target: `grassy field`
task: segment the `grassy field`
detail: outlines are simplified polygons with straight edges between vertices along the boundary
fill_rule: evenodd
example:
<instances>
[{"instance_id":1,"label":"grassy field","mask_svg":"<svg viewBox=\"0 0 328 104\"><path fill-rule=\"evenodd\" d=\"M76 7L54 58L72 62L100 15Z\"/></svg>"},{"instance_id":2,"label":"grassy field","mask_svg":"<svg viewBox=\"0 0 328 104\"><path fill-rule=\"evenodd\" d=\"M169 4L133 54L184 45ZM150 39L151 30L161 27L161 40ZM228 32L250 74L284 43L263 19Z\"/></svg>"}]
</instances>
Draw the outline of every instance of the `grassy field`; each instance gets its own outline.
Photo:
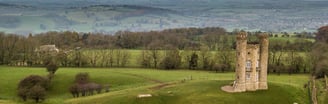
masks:
<instances>
[{"instance_id":1,"label":"grassy field","mask_svg":"<svg viewBox=\"0 0 328 104\"><path fill-rule=\"evenodd\" d=\"M51 89L47 94L47 99L42 103L47 104L56 104L63 103L82 104L99 103L112 104L116 104L120 103L125 104L201 104L262 104L277 104L291 104L295 102L300 104L309 103L309 99L307 89L302 87L308 80L308 75L279 75L269 75L268 79L269 83L269 90L263 91L240 93L233 94L224 92L220 90L220 87L231 83L234 77L234 73L216 73L204 71L178 70L168 71L153 69L127 68L60 68L52 82L53 85ZM11 67L4 66L0 66L0 103L33 103L33 101L23 102L16 96L16 91L17 83L23 78L29 75L34 74L45 76L47 73L44 68ZM92 81L103 84L111 84L111 92L87 97L73 98L68 92L68 88L73 82L75 74L81 72L89 72ZM147 98L137 98L137 94L148 94L148 93L153 95L153 97ZM186 82L182 82L185 78Z\"/></svg>"}]
</instances>

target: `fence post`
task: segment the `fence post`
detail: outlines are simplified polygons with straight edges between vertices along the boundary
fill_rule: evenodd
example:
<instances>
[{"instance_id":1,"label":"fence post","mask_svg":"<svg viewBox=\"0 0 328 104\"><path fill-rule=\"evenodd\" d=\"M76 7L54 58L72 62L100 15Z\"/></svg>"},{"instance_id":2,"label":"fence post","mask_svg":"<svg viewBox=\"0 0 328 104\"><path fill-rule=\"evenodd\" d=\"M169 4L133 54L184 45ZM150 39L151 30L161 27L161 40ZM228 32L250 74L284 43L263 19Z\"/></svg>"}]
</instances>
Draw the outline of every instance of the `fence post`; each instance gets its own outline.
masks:
<instances>
[{"instance_id":1,"label":"fence post","mask_svg":"<svg viewBox=\"0 0 328 104\"><path fill-rule=\"evenodd\" d=\"M312 100L312 104L317 104L317 93L316 95L317 90L315 84L315 77L313 76L311 80L312 80L312 97L311 95Z\"/></svg>"},{"instance_id":2,"label":"fence post","mask_svg":"<svg viewBox=\"0 0 328 104\"><path fill-rule=\"evenodd\" d=\"M311 81L309 79L307 86L308 84L308 91L309 99L310 103L308 104L312 104L312 100L311 89Z\"/></svg>"}]
</instances>

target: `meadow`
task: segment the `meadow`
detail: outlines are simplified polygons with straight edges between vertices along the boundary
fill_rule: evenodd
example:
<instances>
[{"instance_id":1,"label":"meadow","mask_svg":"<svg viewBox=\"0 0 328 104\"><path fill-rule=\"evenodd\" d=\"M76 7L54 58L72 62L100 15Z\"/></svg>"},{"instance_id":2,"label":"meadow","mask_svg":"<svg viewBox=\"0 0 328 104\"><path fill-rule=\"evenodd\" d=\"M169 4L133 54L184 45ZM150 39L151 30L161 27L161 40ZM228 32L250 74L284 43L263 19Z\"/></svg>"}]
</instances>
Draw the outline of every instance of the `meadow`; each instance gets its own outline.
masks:
<instances>
[{"instance_id":1,"label":"meadow","mask_svg":"<svg viewBox=\"0 0 328 104\"><path fill-rule=\"evenodd\" d=\"M269 86L269 90L241 93L227 93L221 90L220 87L231 83L234 78L234 73L217 73L206 71L182 70L163 70L153 69L131 68L60 68L56 73L55 77L52 81L51 91L47 92L46 100L41 103L48 104L57 104L61 103L76 104L102 103L107 104L179 104L224 104L228 103L233 104L277 104L291 104L295 102L300 104L309 103L308 88L304 88L304 84L306 84L308 80L308 75L302 74L285 75L283 74L279 76L274 74L268 76ZM18 67L0 66L0 103L35 103L32 101L24 102L16 96L16 91L17 85L21 79L32 74L46 76L47 74L45 68L39 67ZM87 97L73 98L68 91L69 86L74 82L75 75L81 72L88 72L92 81L98 83L111 85L110 92L107 93L103 92L103 93ZM146 98L137 98L137 94L152 94L152 97Z\"/></svg>"}]
</instances>

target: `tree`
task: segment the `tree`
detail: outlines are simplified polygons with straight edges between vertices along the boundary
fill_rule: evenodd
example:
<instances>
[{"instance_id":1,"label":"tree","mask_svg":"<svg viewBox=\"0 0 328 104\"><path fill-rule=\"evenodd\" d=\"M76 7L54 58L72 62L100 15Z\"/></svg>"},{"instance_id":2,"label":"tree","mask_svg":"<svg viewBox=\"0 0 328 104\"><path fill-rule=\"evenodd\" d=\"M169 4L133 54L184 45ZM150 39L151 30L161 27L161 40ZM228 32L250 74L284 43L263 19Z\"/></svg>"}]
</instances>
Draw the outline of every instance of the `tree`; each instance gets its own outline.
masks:
<instances>
[{"instance_id":1,"label":"tree","mask_svg":"<svg viewBox=\"0 0 328 104\"><path fill-rule=\"evenodd\" d=\"M179 53L179 50L175 49L173 50L169 50L166 52L166 56L164 58L161 62L161 64L160 62L161 68L166 69L175 69L179 67L181 63L181 57Z\"/></svg>"},{"instance_id":2,"label":"tree","mask_svg":"<svg viewBox=\"0 0 328 104\"><path fill-rule=\"evenodd\" d=\"M67 52L60 51L57 55L56 59L57 59L61 66L67 67L69 64L69 60L68 56L70 51L65 51Z\"/></svg>"},{"instance_id":3,"label":"tree","mask_svg":"<svg viewBox=\"0 0 328 104\"><path fill-rule=\"evenodd\" d=\"M268 66L269 66L271 67L269 69L273 72L279 72L280 74L280 70L279 68L275 68L279 66L280 67L282 63L283 65L282 59L285 49L285 42L282 42L277 40L275 41L270 41L269 51L270 49L269 57L268 62L269 60Z\"/></svg>"},{"instance_id":4,"label":"tree","mask_svg":"<svg viewBox=\"0 0 328 104\"><path fill-rule=\"evenodd\" d=\"M214 64L212 69L216 71L217 73L220 69L222 73L223 72L227 69L227 65L223 64Z\"/></svg>"},{"instance_id":5,"label":"tree","mask_svg":"<svg viewBox=\"0 0 328 104\"><path fill-rule=\"evenodd\" d=\"M22 88L26 88L29 89L36 85L39 85L47 89L50 87L49 80L43 77L36 75L31 75L27 77L20 81L18 85L18 89Z\"/></svg>"},{"instance_id":6,"label":"tree","mask_svg":"<svg viewBox=\"0 0 328 104\"><path fill-rule=\"evenodd\" d=\"M69 90L73 97L79 97L79 91L78 90L79 84L72 84L74 85L70 86Z\"/></svg>"},{"instance_id":7,"label":"tree","mask_svg":"<svg viewBox=\"0 0 328 104\"><path fill-rule=\"evenodd\" d=\"M141 55L139 59L137 59L137 62L141 62L139 63L144 67L151 67L151 58L147 50L142 50L142 51Z\"/></svg>"},{"instance_id":8,"label":"tree","mask_svg":"<svg viewBox=\"0 0 328 104\"><path fill-rule=\"evenodd\" d=\"M58 66L53 62L49 63L46 67L47 71L51 74L55 74L56 70L57 72Z\"/></svg>"},{"instance_id":9,"label":"tree","mask_svg":"<svg viewBox=\"0 0 328 104\"><path fill-rule=\"evenodd\" d=\"M100 59L101 55L100 57L101 53L97 51L85 51L88 53L86 53L89 60L89 64L90 63L92 67L96 67L97 64L99 59Z\"/></svg>"},{"instance_id":10,"label":"tree","mask_svg":"<svg viewBox=\"0 0 328 104\"><path fill-rule=\"evenodd\" d=\"M22 101L26 101L28 97L28 93L29 89L25 88L19 88L18 90L18 94L17 95L22 99L24 100Z\"/></svg>"},{"instance_id":11,"label":"tree","mask_svg":"<svg viewBox=\"0 0 328 104\"><path fill-rule=\"evenodd\" d=\"M324 26L319 28L317 33L316 36L316 42L321 42L328 43L328 25L326 26Z\"/></svg>"},{"instance_id":12,"label":"tree","mask_svg":"<svg viewBox=\"0 0 328 104\"><path fill-rule=\"evenodd\" d=\"M47 79L40 76L34 75L30 75L19 82L17 91L17 95L25 101L29 98L34 100L38 103L40 100L44 100L45 98L47 88L48 90L49 88L49 81Z\"/></svg>"},{"instance_id":13,"label":"tree","mask_svg":"<svg viewBox=\"0 0 328 104\"><path fill-rule=\"evenodd\" d=\"M193 52L189 61L189 69L196 69L198 65L198 54L195 52Z\"/></svg>"},{"instance_id":14,"label":"tree","mask_svg":"<svg viewBox=\"0 0 328 104\"><path fill-rule=\"evenodd\" d=\"M160 42L159 41L155 41L151 43L150 43L148 47L150 52L149 54L150 54L154 69L155 68L157 68L158 62L160 58L160 51L159 53L160 47Z\"/></svg>"},{"instance_id":15,"label":"tree","mask_svg":"<svg viewBox=\"0 0 328 104\"><path fill-rule=\"evenodd\" d=\"M313 65L312 74L318 78L321 78L328 74L328 44L326 43L319 42L321 43L316 43L314 46L314 48L311 53L312 53L312 57Z\"/></svg>"},{"instance_id":16,"label":"tree","mask_svg":"<svg viewBox=\"0 0 328 104\"><path fill-rule=\"evenodd\" d=\"M130 57L130 53L126 50L121 50L123 51L122 54L121 58L122 56L121 65L119 66L125 67L126 65L127 64L128 64Z\"/></svg>"},{"instance_id":17,"label":"tree","mask_svg":"<svg viewBox=\"0 0 328 104\"><path fill-rule=\"evenodd\" d=\"M234 54L229 48L221 48L217 55L218 56L218 60L220 64L219 65L222 72L223 72L225 71L233 68L233 65L230 63L233 63L233 59L235 59Z\"/></svg>"},{"instance_id":18,"label":"tree","mask_svg":"<svg viewBox=\"0 0 328 104\"><path fill-rule=\"evenodd\" d=\"M81 67L86 65L87 64L87 60L85 55L84 54L81 49L77 49L72 53L74 53L72 57L74 58L71 60L71 64L72 63L76 66Z\"/></svg>"},{"instance_id":19,"label":"tree","mask_svg":"<svg viewBox=\"0 0 328 104\"><path fill-rule=\"evenodd\" d=\"M88 83L90 78L88 73L78 73L75 77L75 83L84 84Z\"/></svg>"},{"instance_id":20,"label":"tree","mask_svg":"<svg viewBox=\"0 0 328 104\"><path fill-rule=\"evenodd\" d=\"M213 60L210 59L211 53L208 47L207 46L203 46L202 48L201 46L200 55L202 63L203 70L204 69L208 69L212 68L211 64L212 62L211 61Z\"/></svg>"},{"instance_id":21,"label":"tree","mask_svg":"<svg viewBox=\"0 0 328 104\"><path fill-rule=\"evenodd\" d=\"M115 57L116 65L120 67L124 67L129 61L130 53L126 50L121 49L118 49L114 50Z\"/></svg>"},{"instance_id":22,"label":"tree","mask_svg":"<svg viewBox=\"0 0 328 104\"><path fill-rule=\"evenodd\" d=\"M35 100L36 104L37 103L41 100L44 100L45 99L46 91L44 87L43 89L43 87L39 85L36 85L32 87L28 92L28 97Z\"/></svg>"},{"instance_id":23,"label":"tree","mask_svg":"<svg viewBox=\"0 0 328 104\"><path fill-rule=\"evenodd\" d=\"M323 26L318 29L318 33L316 35L316 39L315 46L314 44L311 54L312 52L313 69L312 74L318 78L323 77L328 75L328 26Z\"/></svg>"}]
</instances>

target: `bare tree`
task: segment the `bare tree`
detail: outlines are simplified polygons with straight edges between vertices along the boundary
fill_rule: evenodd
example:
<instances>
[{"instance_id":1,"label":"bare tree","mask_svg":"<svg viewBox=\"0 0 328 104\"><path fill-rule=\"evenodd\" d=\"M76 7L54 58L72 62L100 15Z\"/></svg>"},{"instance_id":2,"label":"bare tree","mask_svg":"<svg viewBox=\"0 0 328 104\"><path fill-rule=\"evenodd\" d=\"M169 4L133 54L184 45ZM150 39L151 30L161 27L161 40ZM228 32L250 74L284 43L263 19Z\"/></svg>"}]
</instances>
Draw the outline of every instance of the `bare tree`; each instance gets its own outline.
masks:
<instances>
[{"instance_id":1,"label":"bare tree","mask_svg":"<svg viewBox=\"0 0 328 104\"><path fill-rule=\"evenodd\" d=\"M211 67L211 60L212 62L211 58L211 54L212 54L207 46L202 46L200 52L200 56L202 63L203 70L204 69L210 69Z\"/></svg>"}]
</instances>

